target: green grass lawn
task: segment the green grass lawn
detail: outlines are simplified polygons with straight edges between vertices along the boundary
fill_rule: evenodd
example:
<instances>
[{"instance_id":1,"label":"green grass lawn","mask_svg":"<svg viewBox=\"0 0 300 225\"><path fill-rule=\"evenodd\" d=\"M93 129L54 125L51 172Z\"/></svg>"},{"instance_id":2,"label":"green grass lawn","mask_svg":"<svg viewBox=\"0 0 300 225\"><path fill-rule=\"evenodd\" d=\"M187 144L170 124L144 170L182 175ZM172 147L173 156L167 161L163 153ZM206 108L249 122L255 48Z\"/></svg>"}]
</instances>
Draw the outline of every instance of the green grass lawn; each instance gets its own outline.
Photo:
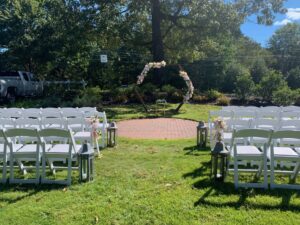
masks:
<instances>
[{"instance_id":1,"label":"green grass lawn","mask_svg":"<svg viewBox=\"0 0 300 225\"><path fill-rule=\"evenodd\" d=\"M232 175L228 176L225 183L213 184L210 179L210 149L200 150L195 147L195 140L135 140L120 138L118 148L108 148L103 151L103 157L95 159L96 177L94 182L79 184L78 179L78 174L74 171L72 185L68 187L60 186L0 185L0 224L112 224L188 224L299 224L300 218L300 192L287 190L234 190ZM134 106L114 106L106 109L109 115L115 120L143 117L147 116L141 109ZM207 120L208 110L216 107L201 105L184 105L179 114L168 116L198 120ZM169 105L171 109L177 105Z\"/></svg>"},{"instance_id":2,"label":"green grass lawn","mask_svg":"<svg viewBox=\"0 0 300 225\"><path fill-rule=\"evenodd\" d=\"M109 119L112 120L117 120L115 121L130 119L135 118L158 117L168 117L186 119L198 121L202 120L207 121L208 117L209 110L216 110L221 108L218 106L211 105L189 104L184 104L178 113L174 112L178 104L167 104L164 111L163 106L154 104L147 104L148 110L149 108L149 113L146 113L141 104L137 105L134 104L130 105L120 105L103 107L106 112Z\"/></svg>"}]
</instances>

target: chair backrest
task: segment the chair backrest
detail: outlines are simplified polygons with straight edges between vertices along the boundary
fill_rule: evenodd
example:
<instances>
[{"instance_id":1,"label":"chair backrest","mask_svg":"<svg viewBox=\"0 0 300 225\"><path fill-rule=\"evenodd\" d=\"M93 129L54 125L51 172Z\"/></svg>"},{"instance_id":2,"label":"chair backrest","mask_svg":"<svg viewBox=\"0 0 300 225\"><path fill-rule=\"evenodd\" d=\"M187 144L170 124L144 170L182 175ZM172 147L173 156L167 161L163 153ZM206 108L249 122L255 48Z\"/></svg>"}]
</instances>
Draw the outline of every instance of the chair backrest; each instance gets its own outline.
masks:
<instances>
[{"instance_id":1,"label":"chair backrest","mask_svg":"<svg viewBox=\"0 0 300 225\"><path fill-rule=\"evenodd\" d=\"M42 129L49 128L53 127L58 128L64 129L66 126L66 120L62 118L42 118L41 121L41 125Z\"/></svg>"},{"instance_id":2,"label":"chair backrest","mask_svg":"<svg viewBox=\"0 0 300 225\"><path fill-rule=\"evenodd\" d=\"M62 116L60 108L44 108L41 110L41 114L42 118L48 118L46 117L53 118L61 118Z\"/></svg>"},{"instance_id":3,"label":"chair backrest","mask_svg":"<svg viewBox=\"0 0 300 225\"><path fill-rule=\"evenodd\" d=\"M262 118L253 120L252 124L252 128L259 129L267 129L278 130L280 126L280 121L277 117L277 119L263 119L265 118L261 119Z\"/></svg>"},{"instance_id":4,"label":"chair backrest","mask_svg":"<svg viewBox=\"0 0 300 225\"><path fill-rule=\"evenodd\" d=\"M21 117L21 113L22 109L20 108L7 108L3 110L1 114L1 117L6 118L17 118Z\"/></svg>"},{"instance_id":5,"label":"chair backrest","mask_svg":"<svg viewBox=\"0 0 300 225\"><path fill-rule=\"evenodd\" d=\"M276 119L280 118L281 112L279 111L275 111L270 109L270 110L265 109L263 110L259 109L261 110L258 110L256 113L256 118L260 119L260 118L264 119L262 118L269 119Z\"/></svg>"},{"instance_id":6,"label":"chair backrest","mask_svg":"<svg viewBox=\"0 0 300 225\"><path fill-rule=\"evenodd\" d=\"M259 111L273 111L277 112L281 111L281 107L275 106L264 106L266 107L261 107L260 106Z\"/></svg>"},{"instance_id":7,"label":"chair backrest","mask_svg":"<svg viewBox=\"0 0 300 225\"><path fill-rule=\"evenodd\" d=\"M291 119L287 120L281 120L280 122L280 126L278 130L300 130L300 120L298 119Z\"/></svg>"},{"instance_id":8,"label":"chair backrest","mask_svg":"<svg viewBox=\"0 0 300 225\"><path fill-rule=\"evenodd\" d=\"M0 118L0 128L5 129L9 129L14 128L16 127L16 123L14 118Z\"/></svg>"},{"instance_id":9,"label":"chair backrest","mask_svg":"<svg viewBox=\"0 0 300 225\"><path fill-rule=\"evenodd\" d=\"M270 145L271 139L273 132L273 130L254 129L244 129L242 130L234 130L233 133L232 142L233 142L231 146L232 146L235 144L235 140L238 138L249 138L249 141L252 142L253 142L254 139L252 138L265 138L265 144Z\"/></svg>"},{"instance_id":10,"label":"chair backrest","mask_svg":"<svg viewBox=\"0 0 300 225\"><path fill-rule=\"evenodd\" d=\"M300 115L300 111L285 111L281 112L281 120L286 120L295 119L299 119Z\"/></svg>"},{"instance_id":11,"label":"chair backrest","mask_svg":"<svg viewBox=\"0 0 300 225\"><path fill-rule=\"evenodd\" d=\"M39 108L26 108L28 109L23 109L21 117L24 118L40 118L41 116L41 109Z\"/></svg>"},{"instance_id":12,"label":"chair backrest","mask_svg":"<svg viewBox=\"0 0 300 225\"><path fill-rule=\"evenodd\" d=\"M242 109L248 111L255 111L255 113L258 109L259 111L259 108L255 106L245 106L247 107L243 107Z\"/></svg>"},{"instance_id":13,"label":"chair backrest","mask_svg":"<svg viewBox=\"0 0 300 225\"><path fill-rule=\"evenodd\" d=\"M281 139L285 138L300 139L300 131L286 130L282 131L277 131L273 133L272 138L273 139Z\"/></svg>"},{"instance_id":14,"label":"chair backrest","mask_svg":"<svg viewBox=\"0 0 300 225\"><path fill-rule=\"evenodd\" d=\"M38 130L36 129L18 128L14 128L5 131L5 136L7 137L7 141L10 142L11 142L10 139L11 138L15 140L17 139L17 140L21 141L23 137L30 137L31 139L31 141L37 141L35 142L40 143L40 138L38 134ZM34 140L32 139L33 137L34 139Z\"/></svg>"},{"instance_id":15,"label":"chair backrest","mask_svg":"<svg viewBox=\"0 0 300 225\"><path fill-rule=\"evenodd\" d=\"M85 127L85 122L83 117L68 117L70 118L66 118L66 123L67 127L73 131L83 131Z\"/></svg>"},{"instance_id":16,"label":"chair backrest","mask_svg":"<svg viewBox=\"0 0 300 225\"><path fill-rule=\"evenodd\" d=\"M234 119L232 119L227 121L227 130L229 131L233 131L234 129L238 130L243 129L249 129L250 127L250 120Z\"/></svg>"},{"instance_id":17,"label":"chair backrest","mask_svg":"<svg viewBox=\"0 0 300 225\"><path fill-rule=\"evenodd\" d=\"M48 139L51 143L54 139L55 140L61 141L62 139L66 139L70 146L70 154L72 150L75 154L76 153L75 142L71 129L63 129L50 128L46 129L43 129L39 131L39 135L41 139L44 143L48 141Z\"/></svg>"},{"instance_id":18,"label":"chair backrest","mask_svg":"<svg viewBox=\"0 0 300 225\"><path fill-rule=\"evenodd\" d=\"M284 112L291 111L296 111L300 112L300 107L298 106L284 106L286 107L282 107L282 111Z\"/></svg>"},{"instance_id":19,"label":"chair backrest","mask_svg":"<svg viewBox=\"0 0 300 225\"><path fill-rule=\"evenodd\" d=\"M16 128L22 128L35 129L39 129L37 130L41 129L41 122L40 118L19 118L15 120L16 126Z\"/></svg>"},{"instance_id":20,"label":"chair backrest","mask_svg":"<svg viewBox=\"0 0 300 225\"><path fill-rule=\"evenodd\" d=\"M253 119L256 117L256 111L252 110L246 110L242 109L242 110L235 111L234 114L234 118L242 119L246 120Z\"/></svg>"},{"instance_id":21,"label":"chair backrest","mask_svg":"<svg viewBox=\"0 0 300 225\"><path fill-rule=\"evenodd\" d=\"M84 116L83 112L73 109L75 110L71 110L61 111L62 115L62 117L66 118L73 117L71 118L78 117L83 118Z\"/></svg>"},{"instance_id":22,"label":"chair backrest","mask_svg":"<svg viewBox=\"0 0 300 225\"><path fill-rule=\"evenodd\" d=\"M290 145L295 146L300 146L300 141L299 143L300 137L300 131L286 130L280 130L282 131L278 131L274 132L274 133L272 137L273 143L276 144L276 143L282 145L286 145L286 144L290 146Z\"/></svg>"}]
</instances>

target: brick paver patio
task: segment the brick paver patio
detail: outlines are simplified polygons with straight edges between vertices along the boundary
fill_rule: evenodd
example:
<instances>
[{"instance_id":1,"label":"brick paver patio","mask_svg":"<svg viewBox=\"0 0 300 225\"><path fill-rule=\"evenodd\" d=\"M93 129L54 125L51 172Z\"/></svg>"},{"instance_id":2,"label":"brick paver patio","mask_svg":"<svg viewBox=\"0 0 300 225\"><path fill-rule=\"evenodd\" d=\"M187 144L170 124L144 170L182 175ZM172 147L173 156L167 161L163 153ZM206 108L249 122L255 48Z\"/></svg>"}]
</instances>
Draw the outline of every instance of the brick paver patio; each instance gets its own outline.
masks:
<instances>
[{"instance_id":1,"label":"brick paver patio","mask_svg":"<svg viewBox=\"0 0 300 225\"><path fill-rule=\"evenodd\" d=\"M188 138L192 138L196 137L196 127L198 123L193 121L187 120L178 119L170 118L157 118L153 119L137 119L117 122L118 128L118 133L120 137L124 137L142 139L171 139Z\"/></svg>"}]
</instances>

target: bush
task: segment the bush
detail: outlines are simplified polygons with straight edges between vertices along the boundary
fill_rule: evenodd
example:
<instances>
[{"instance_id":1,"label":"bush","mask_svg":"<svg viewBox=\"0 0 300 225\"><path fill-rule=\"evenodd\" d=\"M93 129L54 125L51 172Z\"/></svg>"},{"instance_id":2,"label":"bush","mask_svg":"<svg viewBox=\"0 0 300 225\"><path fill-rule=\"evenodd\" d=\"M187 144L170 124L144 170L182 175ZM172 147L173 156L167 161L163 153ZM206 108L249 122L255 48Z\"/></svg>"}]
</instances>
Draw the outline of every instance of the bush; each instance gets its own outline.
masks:
<instances>
[{"instance_id":1,"label":"bush","mask_svg":"<svg viewBox=\"0 0 300 225\"><path fill-rule=\"evenodd\" d=\"M178 102L184 101L183 100L183 94L178 90L172 93L172 94L168 99L168 101L177 103Z\"/></svg>"},{"instance_id":2,"label":"bush","mask_svg":"<svg viewBox=\"0 0 300 225\"><path fill-rule=\"evenodd\" d=\"M295 97L295 104L294 102L295 105L300 106L300 89L296 89L295 91L294 89Z\"/></svg>"},{"instance_id":3,"label":"bush","mask_svg":"<svg viewBox=\"0 0 300 225\"><path fill-rule=\"evenodd\" d=\"M222 96L222 94L216 90L212 89L211 89L206 92L206 96L209 101L214 101L218 98Z\"/></svg>"},{"instance_id":4,"label":"bush","mask_svg":"<svg viewBox=\"0 0 300 225\"><path fill-rule=\"evenodd\" d=\"M277 72L273 70L270 70L262 79L259 84L258 83L257 90L258 94L262 97L262 99L266 101L271 102L272 98L274 92L283 88L286 88L284 87L288 85L287 84L282 75L280 72Z\"/></svg>"},{"instance_id":5,"label":"bush","mask_svg":"<svg viewBox=\"0 0 300 225\"><path fill-rule=\"evenodd\" d=\"M286 86L283 88L273 92L272 101L275 104L279 106L285 106L290 105L295 103L297 97L297 93L289 88L290 87Z\"/></svg>"},{"instance_id":6,"label":"bush","mask_svg":"<svg viewBox=\"0 0 300 225\"><path fill-rule=\"evenodd\" d=\"M230 98L229 98L224 95L221 96L217 99L216 104L222 106L228 106L230 103Z\"/></svg>"},{"instance_id":7,"label":"bush","mask_svg":"<svg viewBox=\"0 0 300 225\"><path fill-rule=\"evenodd\" d=\"M242 75L237 77L237 79L235 85L235 91L237 98L241 100L245 100L249 97L250 97L254 90L255 86L255 85L250 75L248 74L244 74Z\"/></svg>"},{"instance_id":8,"label":"bush","mask_svg":"<svg viewBox=\"0 0 300 225\"><path fill-rule=\"evenodd\" d=\"M101 89L97 86L95 87L90 87L85 89L81 91L79 96L75 98L74 102L74 106L80 107L87 106L94 106L98 105L102 102Z\"/></svg>"},{"instance_id":9,"label":"bush","mask_svg":"<svg viewBox=\"0 0 300 225\"><path fill-rule=\"evenodd\" d=\"M206 96L202 95L196 95L194 94L192 98L193 102L198 103L204 103L208 101L206 100L208 100Z\"/></svg>"}]
</instances>

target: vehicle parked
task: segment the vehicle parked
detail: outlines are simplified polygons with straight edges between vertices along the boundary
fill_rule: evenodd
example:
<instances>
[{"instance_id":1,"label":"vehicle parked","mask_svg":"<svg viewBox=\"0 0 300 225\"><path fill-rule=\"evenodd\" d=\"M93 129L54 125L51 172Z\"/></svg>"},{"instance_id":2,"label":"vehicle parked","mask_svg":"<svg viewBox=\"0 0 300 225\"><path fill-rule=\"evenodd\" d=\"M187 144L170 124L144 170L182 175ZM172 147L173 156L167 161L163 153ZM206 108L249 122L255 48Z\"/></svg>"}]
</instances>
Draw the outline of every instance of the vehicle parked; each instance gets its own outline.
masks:
<instances>
[{"instance_id":1,"label":"vehicle parked","mask_svg":"<svg viewBox=\"0 0 300 225\"><path fill-rule=\"evenodd\" d=\"M17 71L15 72L0 72L0 97L12 102L14 101L16 97L23 96L21 97L30 96L37 96L42 95L43 91L43 82L38 80L32 73L28 72L21 71Z\"/></svg>"}]
</instances>

